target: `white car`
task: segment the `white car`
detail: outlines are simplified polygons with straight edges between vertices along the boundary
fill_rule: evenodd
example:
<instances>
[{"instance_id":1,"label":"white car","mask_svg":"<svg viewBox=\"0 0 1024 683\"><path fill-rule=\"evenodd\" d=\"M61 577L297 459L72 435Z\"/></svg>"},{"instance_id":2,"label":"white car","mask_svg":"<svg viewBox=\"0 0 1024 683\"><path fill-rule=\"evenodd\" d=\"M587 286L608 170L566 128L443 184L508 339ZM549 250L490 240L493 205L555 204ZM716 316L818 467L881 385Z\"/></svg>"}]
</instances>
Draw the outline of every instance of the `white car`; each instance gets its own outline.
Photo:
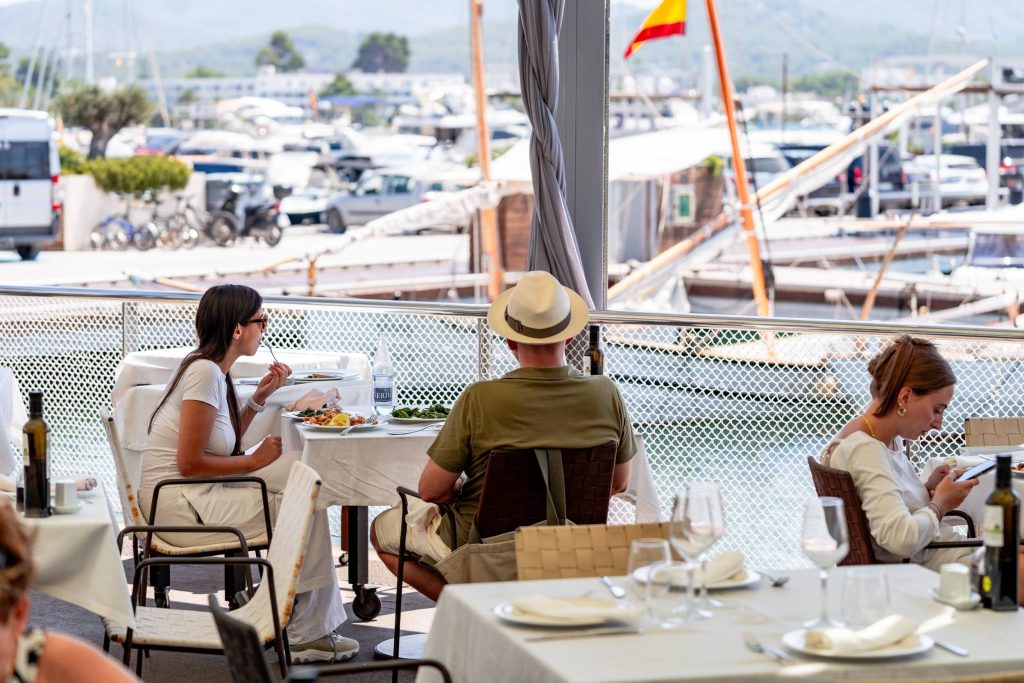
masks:
<instances>
[{"instance_id":1,"label":"white car","mask_svg":"<svg viewBox=\"0 0 1024 683\"><path fill-rule=\"evenodd\" d=\"M904 163L904 187L911 190L915 184L922 199L934 192L937 176L943 205L984 203L988 190L988 180L986 172L973 157L958 155L944 154L938 156L938 169L935 155L920 155Z\"/></svg>"}]
</instances>

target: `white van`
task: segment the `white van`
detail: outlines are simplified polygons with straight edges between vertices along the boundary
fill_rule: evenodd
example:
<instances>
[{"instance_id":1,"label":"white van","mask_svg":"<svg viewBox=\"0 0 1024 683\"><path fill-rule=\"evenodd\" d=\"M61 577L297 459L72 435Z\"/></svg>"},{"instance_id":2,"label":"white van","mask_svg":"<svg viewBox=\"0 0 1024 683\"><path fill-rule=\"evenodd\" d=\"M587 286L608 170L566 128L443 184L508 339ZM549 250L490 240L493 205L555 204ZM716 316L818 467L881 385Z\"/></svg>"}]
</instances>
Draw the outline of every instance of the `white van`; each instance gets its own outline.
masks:
<instances>
[{"instance_id":1,"label":"white van","mask_svg":"<svg viewBox=\"0 0 1024 683\"><path fill-rule=\"evenodd\" d=\"M56 140L54 123L47 112L0 108L0 249L14 249L24 261L33 259L38 255L40 243L53 241L57 237L59 216L61 208L57 190L60 173L58 144Z\"/></svg>"}]
</instances>

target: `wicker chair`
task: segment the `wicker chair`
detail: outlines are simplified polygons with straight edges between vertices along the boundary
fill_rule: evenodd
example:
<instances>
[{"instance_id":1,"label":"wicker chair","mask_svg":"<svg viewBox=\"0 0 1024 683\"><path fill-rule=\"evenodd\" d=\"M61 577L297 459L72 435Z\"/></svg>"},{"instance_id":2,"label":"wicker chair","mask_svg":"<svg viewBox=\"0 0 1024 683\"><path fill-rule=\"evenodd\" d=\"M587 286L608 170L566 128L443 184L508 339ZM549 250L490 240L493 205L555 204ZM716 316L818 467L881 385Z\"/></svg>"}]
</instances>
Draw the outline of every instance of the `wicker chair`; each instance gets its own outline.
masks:
<instances>
[{"instance_id":1,"label":"wicker chair","mask_svg":"<svg viewBox=\"0 0 1024 683\"><path fill-rule=\"evenodd\" d=\"M266 559L245 557L210 557L188 558L149 557L136 565L131 599L135 605L135 627L131 628L108 619L103 620L108 638L124 647L124 664L130 665L131 649L170 650L215 654L222 651L222 645L211 612L168 608L145 607L141 591L143 586L142 577L148 568L155 565L191 565L208 564L258 566L264 571L264 579L246 604L232 612L236 618L253 626L263 647L273 646L277 651L282 674L287 675L290 652L285 629L291 617L297 586L321 483L316 472L301 462L292 465L282 499L277 521L278 528L288 532L276 534ZM141 652L137 658L136 671L141 679L143 657ZM126 527L119 537L136 531L137 527ZM158 532L165 527L145 527L150 531ZM240 538L241 547L245 547L244 538Z\"/></svg>"},{"instance_id":2,"label":"wicker chair","mask_svg":"<svg viewBox=\"0 0 1024 683\"><path fill-rule=\"evenodd\" d=\"M155 489L148 518L142 511L117 429L113 414L105 408L100 408L100 417L114 461L123 515L126 524L133 527L145 528L159 524L155 515L160 491L163 487L184 484L236 482L248 482L261 487L265 532L247 541L247 550L256 551L257 556L268 547L272 536L266 483L258 477L232 477L173 479L160 482ZM229 533L217 542L194 546L181 546L168 542L152 531L140 532L131 534L134 560L136 564L146 557L203 557L219 555L238 556L242 554L239 540ZM241 589L243 580L248 589L252 589L251 576L243 567L225 566L225 598L234 607L236 591ZM169 606L168 592L170 580L170 567L156 565L150 572L154 589L154 602L159 607ZM146 588L143 581L141 597L145 605ZM209 533L210 527L200 527Z\"/></svg>"},{"instance_id":3,"label":"wicker chair","mask_svg":"<svg viewBox=\"0 0 1024 683\"><path fill-rule=\"evenodd\" d=\"M825 466L817 462L814 457L808 457L808 463L816 491L818 496L830 496L840 498L844 503L849 543L849 553L838 565L866 565L879 563L873 548L869 524L852 477L848 472ZM965 521L967 525L969 540L961 541L939 541L928 544L924 549L934 549L964 547L977 547L981 545L981 540L976 538L973 520L966 514L958 510L947 512L947 517L956 517Z\"/></svg>"},{"instance_id":4,"label":"wicker chair","mask_svg":"<svg viewBox=\"0 0 1024 683\"><path fill-rule=\"evenodd\" d=\"M970 447L1003 446L1015 446L1024 442L1024 418L1010 417L969 417L964 420L964 428L965 446Z\"/></svg>"},{"instance_id":5,"label":"wicker chair","mask_svg":"<svg viewBox=\"0 0 1024 683\"><path fill-rule=\"evenodd\" d=\"M518 580L532 580L626 575L631 542L643 538L668 538L670 525L664 521L635 524L609 525L524 526L518 529L515 537L517 573Z\"/></svg>"},{"instance_id":6,"label":"wicker chair","mask_svg":"<svg viewBox=\"0 0 1024 683\"><path fill-rule=\"evenodd\" d=\"M488 456L485 477L475 521L481 537L487 538L547 519L548 488L532 449L494 449ZM592 448L561 449L562 472L551 472L550 476L562 475L565 491L566 519L579 524L606 524L618 442L609 442ZM418 561L418 557L406 550L408 502L410 496L420 498L418 493L404 487L398 487L402 508L402 525L400 539L396 597L394 640L385 641L376 647L379 655L402 657L401 650L406 651L406 657L420 657L425 639L418 636L400 637L402 596L405 561ZM454 549L456 544L454 515L446 508L442 508L448 517L451 531L450 545Z\"/></svg>"}]
</instances>

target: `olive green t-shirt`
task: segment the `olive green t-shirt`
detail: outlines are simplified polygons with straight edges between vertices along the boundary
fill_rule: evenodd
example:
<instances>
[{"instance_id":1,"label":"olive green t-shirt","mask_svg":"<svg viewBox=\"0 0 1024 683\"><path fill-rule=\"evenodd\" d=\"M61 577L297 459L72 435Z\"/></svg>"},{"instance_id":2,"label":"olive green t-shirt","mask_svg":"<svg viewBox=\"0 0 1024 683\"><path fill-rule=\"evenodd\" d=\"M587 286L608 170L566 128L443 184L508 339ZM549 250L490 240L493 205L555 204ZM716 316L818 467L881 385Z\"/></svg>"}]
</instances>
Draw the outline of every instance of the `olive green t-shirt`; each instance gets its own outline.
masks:
<instances>
[{"instance_id":1,"label":"olive green t-shirt","mask_svg":"<svg viewBox=\"0 0 1024 683\"><path fill-rule=\"evenodd\" d=\"M531 449L540 447L583 448L618 441L617 463L628 462L635 454L633 432L624 403L616 385L605 376L584 376L573 368L564 366L557 368L522 368L514 370L495 380L480 381L469 386L459 397L441 431L428 450L429 457L442 468L453 473L465 472L468 478L453 506L456 513L459 545L465 543L471 523L476 513L485 475L487 454L497 448Z\"/></svg>"}]
</instances>

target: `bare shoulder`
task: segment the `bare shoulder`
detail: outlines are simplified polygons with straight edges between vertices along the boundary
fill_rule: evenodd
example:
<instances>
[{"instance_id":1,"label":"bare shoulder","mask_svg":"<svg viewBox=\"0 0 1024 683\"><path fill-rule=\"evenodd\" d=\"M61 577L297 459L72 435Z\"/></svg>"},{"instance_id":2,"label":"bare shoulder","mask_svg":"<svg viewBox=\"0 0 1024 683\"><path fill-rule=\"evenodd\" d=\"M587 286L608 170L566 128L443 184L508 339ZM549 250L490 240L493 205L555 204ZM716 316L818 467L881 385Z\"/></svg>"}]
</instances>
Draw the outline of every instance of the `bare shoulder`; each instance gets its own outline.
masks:
<instances>
[{"instance_id":1,"label":"bare shoulder","mask_svg":"<svg viewBox=\"0 0 1024 683\"><path fill-rule=\"evenodd\" d=\"M95 647L75 637L65 634L48 632L39 668L38 683L63 683L69 681L80 683L130 683L139 680L119 663Z\"/></svg>"}]
</instances>

